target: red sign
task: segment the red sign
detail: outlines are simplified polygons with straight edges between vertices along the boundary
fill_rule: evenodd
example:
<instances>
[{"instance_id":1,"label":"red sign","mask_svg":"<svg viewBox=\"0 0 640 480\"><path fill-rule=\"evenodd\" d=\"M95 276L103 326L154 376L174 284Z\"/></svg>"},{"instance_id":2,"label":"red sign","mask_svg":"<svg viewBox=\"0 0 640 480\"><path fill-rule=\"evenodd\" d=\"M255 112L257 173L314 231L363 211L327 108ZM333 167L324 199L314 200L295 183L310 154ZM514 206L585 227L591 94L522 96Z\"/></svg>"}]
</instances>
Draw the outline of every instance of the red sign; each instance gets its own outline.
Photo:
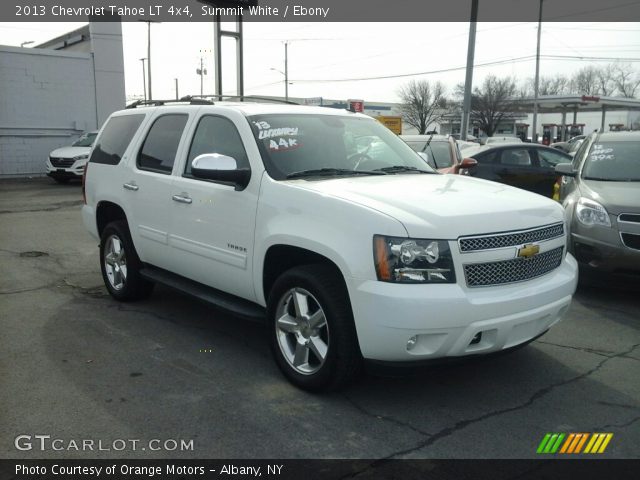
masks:
<instances>
[{"instance_id":1,"label":"red sign","mask_svg":"<svg viewBox=\"0 0 640 480\"><path fill-rule=\"evenodd\" d=\"M352 99L348 100L349 110L353 112L362 113L364 112L364 100L355 100Z\"/></svg>"},{"instance_id":2,"label":"red sign","mask_svg":"<svg viewBox=\"0 0 640 480\"><path fill-rule=\"evenodd\" d=\"M582 101L588 101L595 102L599 102L600 98L601 97L595 96L587 96L583 95L582 97Z\"/></svg>"}]
</instances>

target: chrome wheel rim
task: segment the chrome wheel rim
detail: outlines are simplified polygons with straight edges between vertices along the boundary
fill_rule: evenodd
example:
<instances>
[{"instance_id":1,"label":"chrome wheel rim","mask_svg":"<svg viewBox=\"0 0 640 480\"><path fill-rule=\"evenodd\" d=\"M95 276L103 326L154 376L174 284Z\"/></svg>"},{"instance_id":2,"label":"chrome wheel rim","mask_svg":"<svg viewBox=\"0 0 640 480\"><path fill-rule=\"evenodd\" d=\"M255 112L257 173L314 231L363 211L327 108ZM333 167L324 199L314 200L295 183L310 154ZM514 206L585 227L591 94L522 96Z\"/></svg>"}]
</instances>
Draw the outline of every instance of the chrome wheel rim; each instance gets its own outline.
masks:
<instances>
[{"instance_id":1,"label":"chrome wheel rim","mask_svg":"<svg viewBox=\"0 0 640 480\"><path fill-rule=\"evenodd\" d=\"M287 362L296 372L306 375L314 374L321 368L326 360L329 346L329 330L325 314L318 300L309 292L301 288L294 288L289 290L281 297L276 310L276 320L275 325L278 344L283 356Z\"/></svg>"},{"instance_id":2,"label":"chrome wheel rim","mask_svg":"<svg viewBox=\"0 0 640 480\"><path fill-rule=\"evenodd\" d=\"M106 241L104 249L104 262L105 272L110 285L114 290L119 291L123 289L126 283L127 271L126 256L122 242L117 235L111 235Z\"/></svg>"}]
</instances>

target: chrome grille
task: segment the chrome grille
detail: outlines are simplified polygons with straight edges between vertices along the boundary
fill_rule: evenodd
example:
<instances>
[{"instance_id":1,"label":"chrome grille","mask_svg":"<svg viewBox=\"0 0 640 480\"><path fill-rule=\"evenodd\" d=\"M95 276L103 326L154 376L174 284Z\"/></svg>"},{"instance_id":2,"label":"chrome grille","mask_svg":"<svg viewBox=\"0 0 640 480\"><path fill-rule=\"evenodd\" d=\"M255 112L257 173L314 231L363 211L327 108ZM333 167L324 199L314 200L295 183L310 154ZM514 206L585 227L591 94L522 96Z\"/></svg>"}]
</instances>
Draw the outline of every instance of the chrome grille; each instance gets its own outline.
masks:
<instances>
[{"instance_id":1,"label":"chrome grille","mask_svg":"<svg viewBox=\"0 0 640 480\"><path fill-rule=\"evenodd\" d=\"M74 164L75 160L71 158L56 158L50 157L50 161L53 167L57 167L66 168L70 167Z\"/></svg>"},{"instance_id":2,"label":"chrome grille","mask_svg":"<svg viewBox=\"0 0 640 480\"><path fill-rule=\"evenodd\" d=\"M496 285L518 282L530 279L546 274L559 266L562 260L564 247L560 247L555 249L539 254L529 258L517 258L510 260L486 263L468 264L463 266L467 284L470 287L476 287Z\"/></svg>"},{"instance_id":3,"label":"chrome grille","mask_svg":"<svg viewBox=\"0 0 640 480\"><path fill-rule=\"evenodd\" d=\"M531 230L511 232L502 234L488 235L473 237L464 237L459 239L460 252L468 252L495 249L526 244L527 243L543 241L558 237L564 235L564 227L563 223L552 225Z\"/></svg>"}]
</instances>

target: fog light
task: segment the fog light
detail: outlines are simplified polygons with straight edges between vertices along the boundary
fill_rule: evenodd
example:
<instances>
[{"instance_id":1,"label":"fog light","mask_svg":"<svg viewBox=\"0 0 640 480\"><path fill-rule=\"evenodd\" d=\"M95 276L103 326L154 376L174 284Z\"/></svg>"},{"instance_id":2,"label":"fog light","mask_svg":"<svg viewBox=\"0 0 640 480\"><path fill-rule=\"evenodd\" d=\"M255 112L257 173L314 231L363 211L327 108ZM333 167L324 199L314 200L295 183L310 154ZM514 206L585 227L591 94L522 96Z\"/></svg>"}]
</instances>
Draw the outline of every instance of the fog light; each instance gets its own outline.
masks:
<instances>
[{"instance_id":1,"label":"fog light","mask_svg":"<svg viewBox=\"0 0 640 480\"><path fill-rule=\"evenodd\" d=\"M482 332L478 332L472 339L469 345L472 345L480 343L482 336Z\"/></svg>"},{"instance_id":2,"label":"fog light","mask_svg":"<svg viewBox=\"0 0 640 480\"><path fill-rule=\"evenodd\" d=\"M411 351L415 346L417 342L417 336L412 336L407 342L406 350Z\"/></svg>"}]
</instances>

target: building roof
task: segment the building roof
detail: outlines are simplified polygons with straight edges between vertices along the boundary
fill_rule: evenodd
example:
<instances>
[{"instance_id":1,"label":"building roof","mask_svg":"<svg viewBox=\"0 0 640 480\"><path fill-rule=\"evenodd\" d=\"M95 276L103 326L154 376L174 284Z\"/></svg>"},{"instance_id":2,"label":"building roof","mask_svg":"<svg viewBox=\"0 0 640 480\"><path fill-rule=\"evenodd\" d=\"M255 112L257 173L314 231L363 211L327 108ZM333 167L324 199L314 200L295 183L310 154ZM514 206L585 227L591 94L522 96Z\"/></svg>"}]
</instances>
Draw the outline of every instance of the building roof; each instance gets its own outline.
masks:
<instances>
[{"instance_id":1,"label":"building roof","mask_svg":"<svg viewBox=\"0 0 640 480\"><path fill-rule=\"evenodd\" d=\"M70 46L90 39L89 25L87 24L77 29L42 43L33 47L36 48L60 50Z\"/></svg>"}]
</instances>

